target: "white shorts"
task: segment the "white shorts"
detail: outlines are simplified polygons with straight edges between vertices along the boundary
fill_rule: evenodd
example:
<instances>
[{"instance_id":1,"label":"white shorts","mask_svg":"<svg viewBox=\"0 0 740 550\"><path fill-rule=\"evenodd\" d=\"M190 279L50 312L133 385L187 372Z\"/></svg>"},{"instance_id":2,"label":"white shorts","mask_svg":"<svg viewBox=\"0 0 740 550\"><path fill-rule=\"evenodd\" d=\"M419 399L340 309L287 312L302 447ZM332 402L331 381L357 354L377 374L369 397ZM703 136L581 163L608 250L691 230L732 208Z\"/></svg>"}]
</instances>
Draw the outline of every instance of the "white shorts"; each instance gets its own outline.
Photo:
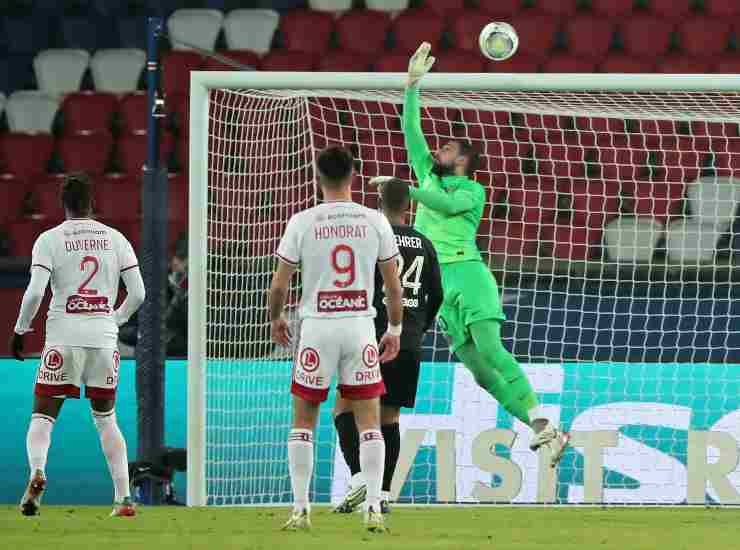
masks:
<instances>
[{"instance_id":1,"label":"white shorts","mask_svg":"<svg viewBox=\"0 0 740 550\"><path fill-rule=\"evenodd\" d=\"M330 319L308 318L302 321L299 342L295 357L293 370L292 393L310 402L319 403L326 400L331 380L336 372L338 377L338 388L343 398L355 400L368 399L382 396L385 392L378 361L378 350L373 319L368 317Z\"/></svg>"},{"instance_id":2,"label":"white shorts","mask_svg":"<svg viewBox=\"0 0 740 550\"><path fill-rule=\"evenodd\" d=\"M114 349L67 346L46 346L43 351L36 379L35 394L39 396L80 398L80 385L85 384L85 397L89 399L114 399L119 378L120 362L120 353Z\"/></svg>"}]
</instances>

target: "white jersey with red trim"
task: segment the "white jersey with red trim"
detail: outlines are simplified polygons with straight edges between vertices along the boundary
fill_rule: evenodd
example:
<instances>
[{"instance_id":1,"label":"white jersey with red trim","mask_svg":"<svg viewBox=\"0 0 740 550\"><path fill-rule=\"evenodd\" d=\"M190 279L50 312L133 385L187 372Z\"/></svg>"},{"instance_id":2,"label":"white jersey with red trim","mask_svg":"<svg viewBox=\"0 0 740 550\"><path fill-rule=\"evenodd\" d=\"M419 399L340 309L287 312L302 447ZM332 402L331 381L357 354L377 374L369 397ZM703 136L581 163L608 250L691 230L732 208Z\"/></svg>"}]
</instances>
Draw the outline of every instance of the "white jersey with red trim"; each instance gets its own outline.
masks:
<instances>
[{"instance_id":1,"label":"white jersey with red trim","mask_svg":"<svg viewBox=\"0 0 740 550\"><path fill-rule=\"evenodd\" d=\"M118 231L92 219L70 219L40 235L33 246L32 265L47 269L50 273L52 296L46 323L46 346L72 346L117 349L118 328L112 316L122 272L138 266L137 258L129 241Z\"/></svg>"},{"instance_id":2,"label":"white jersey with red trim","mask_svg":"<svg viewBox=\"0 0 740 550\"><path fill-rule=\"evenodd\" d=\"M373 304L375 264L393 260L399 253L392 229L387 219L380 213L350 201L330 201L296 214L290 219L277 251L277 256L286 262L301 267L302 290L300 318L375 317Z\"/></svg>"}]
</instances>

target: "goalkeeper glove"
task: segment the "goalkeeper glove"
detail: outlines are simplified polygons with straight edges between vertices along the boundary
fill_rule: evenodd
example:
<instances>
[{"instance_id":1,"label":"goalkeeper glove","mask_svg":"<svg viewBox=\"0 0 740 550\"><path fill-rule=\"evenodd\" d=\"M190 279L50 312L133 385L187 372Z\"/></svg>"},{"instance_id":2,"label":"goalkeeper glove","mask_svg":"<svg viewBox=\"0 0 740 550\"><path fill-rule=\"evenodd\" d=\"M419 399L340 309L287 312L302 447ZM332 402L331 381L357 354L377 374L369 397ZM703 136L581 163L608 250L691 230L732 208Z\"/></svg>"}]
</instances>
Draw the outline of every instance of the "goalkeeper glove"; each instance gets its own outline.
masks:
<instances>
[{"instance_id":1,"label":"goalkeeper glove","mask_svg":"<svg viewBox=\"0 0 740 550\"><path fill-rule=\"evenodd\" d=\"M412 86L418 82L431 68L435 61L435 58L429 55L432 46L427 42L423 42L409 60L408 75L408 85Z\"/></svg>"}]
</instances>

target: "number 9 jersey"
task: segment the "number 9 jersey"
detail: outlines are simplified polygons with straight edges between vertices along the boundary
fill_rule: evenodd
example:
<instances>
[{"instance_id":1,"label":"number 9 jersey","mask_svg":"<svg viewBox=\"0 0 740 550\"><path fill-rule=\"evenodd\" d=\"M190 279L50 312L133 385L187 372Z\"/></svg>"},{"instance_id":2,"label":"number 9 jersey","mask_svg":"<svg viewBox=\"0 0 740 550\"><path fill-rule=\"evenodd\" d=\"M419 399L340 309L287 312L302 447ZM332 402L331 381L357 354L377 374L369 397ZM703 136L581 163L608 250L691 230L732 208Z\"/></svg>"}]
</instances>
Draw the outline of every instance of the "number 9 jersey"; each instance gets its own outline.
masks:
<instances>
[{"instance_id":1,"label":"number 9 jersey","mask_svg":"<svg viewBox=\"0 0 740 550\"><path fill-rule=\"evenodd\" d=\"M277 251L277 256L286 263L301 267L302 292L300 311L300 319L311 318L374 317L376 312L373 306L375 268L377 263L394 260L399 253L392 229L387 219L380 213L350 201L329 201L294 215L289 222Z\"/></svg>"},{"instance_id":2,"label":"number 9 jersey","mask_svg":"<svg viewBox=\"0 0 740 550\"><path fill-rule=\"evenodd\" d=\"M92 219L71 219L39 235L34 245L32 255L32 266L48 270L50 274L52 297L47 317L45 346L72 346L117 349L118 326L112 316L118 292L121 273L138 265L137 259L130 243L120 232Z\"/></svg>"}]
</instances>

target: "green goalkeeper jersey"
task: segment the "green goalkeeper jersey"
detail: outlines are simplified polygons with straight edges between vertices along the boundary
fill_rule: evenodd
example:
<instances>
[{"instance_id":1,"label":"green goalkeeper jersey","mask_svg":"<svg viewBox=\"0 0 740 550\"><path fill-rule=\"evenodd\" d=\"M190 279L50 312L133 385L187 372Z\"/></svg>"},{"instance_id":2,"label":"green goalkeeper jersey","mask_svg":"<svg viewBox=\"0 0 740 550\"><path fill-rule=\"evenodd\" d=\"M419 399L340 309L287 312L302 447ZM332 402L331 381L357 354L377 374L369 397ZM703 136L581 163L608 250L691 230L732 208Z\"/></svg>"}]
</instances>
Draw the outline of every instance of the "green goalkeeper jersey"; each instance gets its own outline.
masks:
<instances>
[{"instance_id":1,"label":"green goalkeeper jersey","mask_svg":"<svg viewBox=\"0 0 740 550\"><path fill-rule=\"evenodd\" d=\"M485 190L480 184L464 176L440 176L432 172L434 161L423 134L421 126L419 94L418 88L414 86L406 89L402 123L405 140L412 168L418 180L418 187L410 186L410 197L417 202L417 206L414 227L432 241L438 254L440 264L475 260L481 261L481 256L475 241L485 203Z\"/></svg>"}]
</instances>

